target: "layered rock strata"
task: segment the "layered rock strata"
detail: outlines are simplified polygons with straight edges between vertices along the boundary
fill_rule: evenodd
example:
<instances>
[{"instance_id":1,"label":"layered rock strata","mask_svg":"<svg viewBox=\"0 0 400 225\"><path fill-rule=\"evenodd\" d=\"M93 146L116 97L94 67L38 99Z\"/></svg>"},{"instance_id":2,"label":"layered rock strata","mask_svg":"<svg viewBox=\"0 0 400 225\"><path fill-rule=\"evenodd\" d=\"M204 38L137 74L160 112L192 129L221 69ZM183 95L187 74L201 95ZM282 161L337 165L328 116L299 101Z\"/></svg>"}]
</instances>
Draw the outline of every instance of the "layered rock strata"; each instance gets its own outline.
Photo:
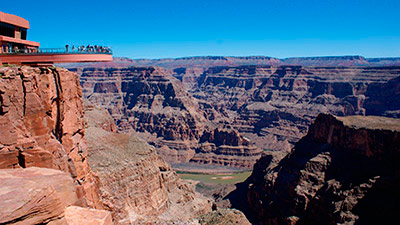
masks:
<instances>
[{"instance_id":1,"label":"layered rock strata","mask_svg":"<svg viewBox=\"0 0 400 225\"><path fill-rule=\"evenodd\" d=\"M399 101L398 81L400 73L400 67L313 67L291 66L247 66L231 67L225 66L206 69L180 68L169 70L150 68L113 68L105 69L87 68L82 70L82 85L89 100L108 109L116 121L120 130L136 131L150 143L156 146L159 153L170 162L195 162L231 165L229 155L208 153L209 149L216 150L213 144L209 145L200 141L203 134L231 123L231 130L237 130L252 143L262 149L289 151L298 140L306 134L308 127L319 113L329 113L340 116L355 115L381 115L399 118ZM182 79L183 86L169 75ZM349 58L345 60L366 60L358 57ZM236 161L253 159L236 157ZM188 88L189 95L182 90Z\"/></svg>"},{"instance_id":2,"label":"layered rock strata","mask_svg":"<svg viewBox=\"0 0 400 225\"><path fill-rule=\"evenodd\" d=\"M194 191L192 187L180 180L179 177L171 168L156 152L155 148L149 145L144 141L131 134L110 132L108 129L110 127L109 122L111 118L106 111L92 106L86 107L86 119L89 127L86 130L86 135L89 151L89 162L93 169L100 176L100 193L101 201L105 208L112 211L114 220L119 224L124 224L141 223L172 220L183 220L187 221L211 210L211 202Z\"/></svg>"},{"instance_id":3,"label":"layered rock strata","mask_svg":"<svg viewBox=\"0 0 400 225\"><path fill-rule=\"evenodd\" d=\"M224 118L259 147L270 150L289 150L293 144L306 134L308 126L319 113L331 113L338 116L355 115L387 115L393 117L399 117L399 99L398 78L400 74L400 67L313 67L291 66L244 66L240 67L215 67L207 70L198 78L198 86L190 91L196 99L208 101L211 106L222 115L229 115Z\"/></svg>"},{"instance_id":4,"label":"layered rock strata","mask_svg":"<svg viewBox=\"0 0 400 225\"><path fill-rule=\"evenodd\" d=\"M207 146L199 142L204 132L208 132L220 126L210 121L221 117L218 111L211 107L207 108L206 104L200 104L186 92L182 84L165 70L158 68L132 68L84 69L81 76L81 81L86 98L93 104L107 109L114 119L119 130L126 132L134 132L156 147L160 155L169 162L189 162L193 157L202 158L202 146ZM236 145L232 146L218 146L219 150L215 148L215 154L219 156L208 162L213 164L235 166L248 168L252 166L261 155L260 149L249 144L245 146ZM243 138L237 135L229 136L219 138ZM206 161L197 159L191 161L201 163ZM226 162L238 159L240 163ZM222 155L227 153L226 157Z\"/></svg>"},{"instance_id":5,"label":"layered rock strata","mask_svg":"<svg viewBox=\"0 0 400 225\"><path fill-rule=\"evenodd\" d=\"M183 87L167 78L164 70L153 68L131 68L115 69L86 69L81 76L81 81L85 95L90 102L108 110L115 120L120 131L135 131L139 133L143 133L142 137L151 142L159 147L166 146L174 150L180 150L179 154L174 155L177 160L187 161L195 154L190 142L199 138L202 124L205 120L203 116L199 111L198 106L185 92Z\"/></svg>"},{"instance_id":6,"label":"layered rock strata","mask_svg":"<svg viewBox=\"0 0 400 225\"><path fill-rule=\"evenodd\" d=\"M320 114L310 128L307 135L298 142L291 153L277 163L272 162L273 157L264 157L256 164L252 176L247 180L248 190L248 201L260 224L395 224L397 211L399 206L400 168L397 163L400 159L400 119L369 116L334 117L330 115Z\"/></svg>"},{"instance_id":7,"label":"layered rock strata","mask_svg":"<svg viewBox=\"0 0 400 225\"><path fill-rule=\"evenodd\" d=\"M196 155L190 160L193 162L198 162L204 164L217 164L225 166L239 167L246 168L252 168L254 162L258 160L262 152L262 150L253 145L250 144L250 140L241 136L237 130L233 129L225 129L217 128L211 131L205 131L200 139L198 147L196 151Z\"/></svg>"},{"instance_id":8,"label":"layered rock strata","mask_svg":"<svg viewBox=\"0 0 400 225\"><path fill-rule=\"evenodd\" d=\"M16 168L39 167L55 169L67 172L71 175L76 185L78 198L82 200L83 204L92 207L101 208L98 195L98 178L90 169L87 159L87 150L84 138L84 125L82 95L82 90L79 84L79 79L78 75L67 70L58 68L35 68L24 66L20 67L6 67L0 68L0 169Z\"/></svg>"}]
</instances>

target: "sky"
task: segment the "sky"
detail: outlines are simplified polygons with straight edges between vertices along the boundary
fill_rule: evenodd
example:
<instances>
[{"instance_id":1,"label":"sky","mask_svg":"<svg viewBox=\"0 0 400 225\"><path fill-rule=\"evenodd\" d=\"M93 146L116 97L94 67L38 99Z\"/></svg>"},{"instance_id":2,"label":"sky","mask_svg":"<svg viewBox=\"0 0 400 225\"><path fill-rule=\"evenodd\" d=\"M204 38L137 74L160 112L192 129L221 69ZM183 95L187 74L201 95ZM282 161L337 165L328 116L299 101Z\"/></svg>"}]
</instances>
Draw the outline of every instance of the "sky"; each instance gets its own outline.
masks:
<instances>
[{"instance_id":1,"label":"sky","mask_svg":"<svg viewBox=\"0 0 400 225\"><path fill-rule=\"evenodd\" d=\"M265 55L279 58L309 56L356 55L368 57L400 57L400 0L263 0L140 0L122 1L118 0L76 1L31 1L19 0L17 4L1 4L0 11L20 16L28 20L31 28L28 32L28 40L40 42L42 48L52 48L85 44L110 46L113 50L114 56L134 58L158 58L213 55L234 56Z\"/></svg>"}]
</instances>

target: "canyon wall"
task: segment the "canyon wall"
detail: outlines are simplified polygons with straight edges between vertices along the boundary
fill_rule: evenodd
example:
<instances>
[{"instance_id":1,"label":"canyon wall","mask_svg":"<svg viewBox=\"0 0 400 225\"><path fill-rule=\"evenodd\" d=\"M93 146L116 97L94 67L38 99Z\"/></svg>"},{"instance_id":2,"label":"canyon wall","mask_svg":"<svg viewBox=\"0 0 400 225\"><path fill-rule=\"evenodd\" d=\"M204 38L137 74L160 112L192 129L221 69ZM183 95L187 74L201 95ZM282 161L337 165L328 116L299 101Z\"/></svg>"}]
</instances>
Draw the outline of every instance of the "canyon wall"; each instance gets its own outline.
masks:
<instances>
[{"instance_id":1,"label":"canyon wall","mask_svg":"<svg viewBox=\"0 0 400 225\"><path fill-rule=\"evenodd\" d=\"M330 113L337 116L356 115L377 115L395 117L400 117L399 83L400 67L319 67L254 65L252 66L223 66L206 68L193 67L172 69L127 67L123 68L88 68L80 69L84 95L92 102L108 109L120 130L137 132L149 143L156 146L159 153L170 162L187 162L208 163L222 165L234 165L233 160L243 162L235 166L251 168L254 161L251 155L258 157L261 153L260 149L289 151L298 140L306 134L308 127L319 113ZM239 131L239 136L225 136L229 138L244 137L250 141L250 147L242 146L231 146L225 150L217 149L215 143L201 143L202 135L211 132L217 128ZM326 58L317 58L322 61L339 60L366 60L359 57ZM242 150L250 153L246 156L240 155ZM311 62L317 60L310 57ZM177 77L181 82L171 77ZM253 148L253 144L259 148Z\"/></svg>"},{"instance_id":2,"label":"canyon wall","mask_svg":"<svg viewBox=\"0 0 400 225\"><path fill-rule=\"evenodd\" d=\"M384 117L366 116L336 117L324 114L320 114L310 128L307 135L296 144L293 151L280 161L276 162L269 156L262 157L257 163L251 176L247 181L247 195L250 209L255 215L255 220L262 224L395 224L398 207L400 180L400 168L398 164L400 157L400 120Z\"/></svg>"},{"instance_id":3,"label":"canyon wall","mask_svg":"<svg viewBox=\"0 0 400 225\"><path fill-rule=\"evenodd\" d=\"M91 170L88 163L86 143L84 137L84 126L82 96L78 75L64 69L52 67L44 68L35 68L24 66L0 67L0 212L0 224L83 224L97 224L108 225L113 224L110 212L104 210L99 197L99 179Z\"/></svg>"},{"instance_id":4,"label":"canyon wall","mask_svg":"<svg viewBox=\"0 0 400 225\"><path fill-rule=\"evenodd\" d=\"M84 125L82 97L82 91L80 87L78 75L65 69L55 68L35 68L22 66L24 67L0 67L0 169L13 168L42 167L60 170L70 173L78 189L78 194L86 206L101 208L98 196L98 178L90 169L87 159L87 149L84 137Z\"/></svg>"},{"instance_id":5,"label":"canyon wall","mask_svg":"<svg viewBox=\"0 0 400 225\"><path fill-rule=\"evenodd\" d=\"M187 93L181 82L171 76L172 72L164 69L151 67L143 68L130 67L128 68L87 68L82 71L81 82L86 99L93 104L107 109L114 119L119 130L125 132L133 132L157 148L158 153L169 162L191 162L233 166L245 168L250 168L261 155L262 150L249 143L245 146L239 145L230 146L229 144L215 148L209 148L217 139L210 139L206 141L200 141L204 134L218 128L224 129L223 125L217 124L212 121L223 116L212 107L207 108L206 102L199 102ZM232 143L236 140L227 140L231 138L241 140L241 136L237 131L234 135L222 136L218 139L226 139L225 143ZM204 146L213 152L214 156L212 160L204 158ZM233 163L234 159L244 163Z\"/></svg>"},{"instance_id":6,"label":"canyon wall","mask_svg":"<svg viewBox=\"0 0 400 225\"><path fill-rule=\"evenodd\" d=\"M210 132L217 128L239 130L239 136L225 136L229 138L243 136L250 140L250 145L255 144L260 149L289 151L298 140L306 134L308 127L319 113L329 113L340 116L351 115L381 115L399 118L400 92L398 88L399 83L400 67L313 67L291 66L241 66L237 67L214 67L207 69L179 68L172 70L157 68L82 68L81 80L85 95L92 103L107 108L117 123L119 130L138 132L145 140L157 147L159 153L170 162L187 162L208 163L222 165L234 165L233 160L242 161L237 166L250 168L254 161L250 155L254 153L256 159L261 154L261 150L244 146L229 148L231 150L217 150L214 143L201 143L202 135ZM241 158L238 148L251 153ZM176 76L182 83L171 77ZM347 60L355 60L354 57Z\"/></svg>"},{"instance_id":7,"label":"canyon wall","mask_svg":"<svg viewBox=\"0 0 400 225\"><path fill-rule=\"evenodd\" d=\"M329 113L340 116L353 115L381 115L395 117L399 117L400 94L399 85L400 67L313 67L291 66L243 66L239 67L216 67L207 69L198 79L198 85L188 91L200 101L207 101L211 108L223 115L229 115L224 117L225 123L229 123L242 134L258 146L265 149L274 150L289 150L293 144L306 134L308 126L319 113Z\"/></svg>"},{"instance_id":8,"label":"canyon wall","mask_svg":"<svg viewBox=\"0 0 400 225\"><path fill-rule=\"evenodd\" d=\"M180 220L187 221L211 210L211 204L210 200L195 192L192 186L179 179L179 177L171 168L156 152L155 148L149 145L144 141L131 134L123 133L118 133L110 131L109 127L114 127L111 123L112 119L106 110L87 104L85 117L87 122L86 133L86 139L88 144L89 154L88 159L92 169L100 176L100 195L101 201L105 208L111 211L115 222L119 224L153 223L171 220Z\"/></svg>"}]
</instances>

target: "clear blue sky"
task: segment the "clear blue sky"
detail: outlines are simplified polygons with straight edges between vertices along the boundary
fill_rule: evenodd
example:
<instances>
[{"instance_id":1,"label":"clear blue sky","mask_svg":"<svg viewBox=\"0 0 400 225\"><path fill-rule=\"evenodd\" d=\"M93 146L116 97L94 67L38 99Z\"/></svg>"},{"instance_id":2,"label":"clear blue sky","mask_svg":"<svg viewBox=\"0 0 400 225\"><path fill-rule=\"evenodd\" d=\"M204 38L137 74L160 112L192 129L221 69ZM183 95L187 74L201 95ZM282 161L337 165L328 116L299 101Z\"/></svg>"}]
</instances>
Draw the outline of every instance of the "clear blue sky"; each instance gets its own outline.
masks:
<instances>
[{"instance_id":1,"label":"clear blue sky","mask_svg":"<svg viewBox=\"0 0 400 225\"><path fill-rule=\"evenodd\" d=\"M28 39L41 42L42 47L62 47L66 44L95 44L112 46L115 56L124 56L132 58L152 58L209 55L263 55L277 57L341 55L362 55L368 57L400 56L400 0L305 0L301 1L293 0L173 0L91 1L44 1L22 0L15 4L9 3L1 5L0 11L17 15L29 20L31 27L28 33Z\"/></svg>"}]
</instances>

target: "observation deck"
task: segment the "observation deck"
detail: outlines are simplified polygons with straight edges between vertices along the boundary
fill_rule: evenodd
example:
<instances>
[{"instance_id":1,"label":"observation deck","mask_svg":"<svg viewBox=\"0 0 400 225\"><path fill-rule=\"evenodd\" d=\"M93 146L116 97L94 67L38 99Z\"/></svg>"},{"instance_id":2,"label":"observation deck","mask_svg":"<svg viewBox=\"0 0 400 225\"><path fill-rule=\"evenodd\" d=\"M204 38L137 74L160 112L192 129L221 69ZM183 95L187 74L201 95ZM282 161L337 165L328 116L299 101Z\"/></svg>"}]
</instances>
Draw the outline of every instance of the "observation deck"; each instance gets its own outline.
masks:
<instances>
[{"instance_id":1,"label":"observation deck","mask_svg":"<svg viewBox=\"0 0 400 225\"><path fill-rule=\"evenodd\" d=\"M68 63L91 62L103 62L112 61L112 49L103 47L98 49L88 50L68 50L64 48L39 48L35 50L30 50L22 49L15 51L4 53L0 53L0 63L6 64L10 64L45 65L57 63Z\"/></svg>"},{"instance_id":2,"label":"observation deck","mask_svg":"<svg viewBox=\"0 0 400 225\"><path fill-rule=\"evenodd\" d=\"M1 12L0 13L0 64L14 64L37 65L47 65L57 63L103 62L112 61L112 52L110 48L101 46L92 46L88 45L87 47L82 46L76 49L69 49L67 44L66 48L40 48L40 44L41 43L27 40L27 31L30 27L29 23L26 19L13 15Z\"/></svg>"}]
</instances>

